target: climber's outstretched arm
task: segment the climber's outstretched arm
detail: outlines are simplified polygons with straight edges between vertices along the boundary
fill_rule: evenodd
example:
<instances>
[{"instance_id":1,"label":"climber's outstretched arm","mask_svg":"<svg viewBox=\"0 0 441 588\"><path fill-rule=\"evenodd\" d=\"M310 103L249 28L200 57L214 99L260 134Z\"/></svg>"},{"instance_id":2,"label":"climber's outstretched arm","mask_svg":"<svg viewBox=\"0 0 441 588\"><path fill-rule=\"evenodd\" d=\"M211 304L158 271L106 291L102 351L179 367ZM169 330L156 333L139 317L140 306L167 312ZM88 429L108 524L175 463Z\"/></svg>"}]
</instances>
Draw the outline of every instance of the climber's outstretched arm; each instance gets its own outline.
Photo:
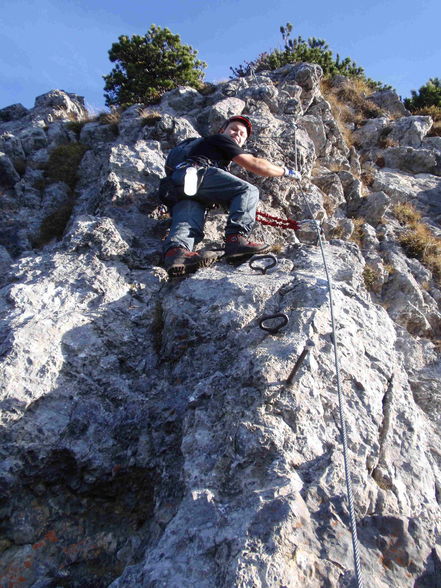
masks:
<instances>
[{"instance_id":1,"label":"climber's outstretched arm","mask_svg":"<svg viewBox=\"0 0 441 588\"><path fill-rule=\"evenodd\" d=\"M260 176L273 177L279 177L283 176L285 172L285 168L281 166L273 164L264 158L259 158L249 154L241 154L232 159L233 161L245 169Z\"/></svg>"}]
</instances>

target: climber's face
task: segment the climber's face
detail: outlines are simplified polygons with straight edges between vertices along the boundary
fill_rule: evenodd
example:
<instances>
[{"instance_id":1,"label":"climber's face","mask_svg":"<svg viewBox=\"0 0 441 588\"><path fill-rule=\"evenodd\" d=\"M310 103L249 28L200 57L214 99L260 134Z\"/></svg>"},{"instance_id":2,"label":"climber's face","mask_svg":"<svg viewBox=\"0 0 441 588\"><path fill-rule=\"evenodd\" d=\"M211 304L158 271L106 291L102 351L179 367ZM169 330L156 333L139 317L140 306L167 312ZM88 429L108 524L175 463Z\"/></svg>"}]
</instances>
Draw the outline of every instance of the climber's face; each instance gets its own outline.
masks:
<instances>
[{"instance_id":1,"label":"climber's face","mask_svg":"<svg viewBox=\"0 0 441 588\"><path fill-rule=\"evenodd\" d=\"M246 141L248 135L246 126L242 123L238 121L232 121L220 133L225 134L232 138L241 148Z\"/></svg>"}]
</instances>

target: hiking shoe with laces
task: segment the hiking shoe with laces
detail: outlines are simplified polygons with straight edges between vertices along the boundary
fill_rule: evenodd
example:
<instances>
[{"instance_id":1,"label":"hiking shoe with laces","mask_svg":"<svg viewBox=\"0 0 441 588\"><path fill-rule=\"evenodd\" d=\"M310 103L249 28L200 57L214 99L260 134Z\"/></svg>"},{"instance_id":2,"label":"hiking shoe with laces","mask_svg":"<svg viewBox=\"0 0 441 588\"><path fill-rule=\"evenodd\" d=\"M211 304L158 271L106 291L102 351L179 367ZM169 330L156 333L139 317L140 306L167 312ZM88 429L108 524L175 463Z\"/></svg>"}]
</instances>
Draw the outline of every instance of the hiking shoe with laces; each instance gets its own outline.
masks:
<instances>
[{"instance_id":1,"label":"hiking shoe with laces","mask_svg":"<svg viewBox=\"0 0 441 588\"><path fill-rule=\"evenodd\" d=\"M208 251L199 253L190 251L184 248L178 247L173 247L168 249L164 257L164 266L167 272L171 276L182 276L193 272L202 267L209 267L217 258L216 253Z\"/></svg>"},{"instance_id":2,"label":"hiking shoe with laces","mask_svg":"<svg viewBox=\"0 0 441 588\"><path fill-rule=\"evenodd\" d=\"M237 258L249 257L256 254L261 254L269 252L271 248L269 245L262 243L248 241L245 236L238 234L230 234L226 236L225 243L225 258L233 260Z\"/></svg>"}]
</instances>

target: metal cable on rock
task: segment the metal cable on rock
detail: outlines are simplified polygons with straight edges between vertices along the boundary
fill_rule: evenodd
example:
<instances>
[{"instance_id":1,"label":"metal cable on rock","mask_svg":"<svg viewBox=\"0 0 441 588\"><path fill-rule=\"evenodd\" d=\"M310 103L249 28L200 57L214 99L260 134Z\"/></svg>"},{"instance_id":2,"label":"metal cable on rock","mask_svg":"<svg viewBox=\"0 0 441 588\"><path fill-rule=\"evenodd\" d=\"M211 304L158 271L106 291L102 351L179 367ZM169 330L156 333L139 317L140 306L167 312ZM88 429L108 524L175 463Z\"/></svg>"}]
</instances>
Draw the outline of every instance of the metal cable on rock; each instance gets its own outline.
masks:
<instances>
[{"instance_id":1,"label":"metal cable on rock","mask_svg":"<svg viewBox=\"0 0 441 588\"><path fill-rule=\"evenodd\" d=\"M338 357L337 342L331 281L326 261L323 244L320 233L320 229L317 222L314 221L317 227L318 238L328 285L329 299L334 352L334 357L336 373L341 434L343 449L343 453L348 502L352 540L355 572L357 585L357 588L363 588L358 541L351 479L348 454L348 446L346 424L344 414L344 399L342 391Z\"/></svg>"},{"instance_id":2,"label":"metal cable on rock","mask_svg":"<svg viewBox=\"0 0 441 588\"><path fill-rule=\"evenodd\" d=\"M363 588L357 530L351 479L348 454L348 445L347 434L344 410L344 400L341 383L335 320L331 280L326 260L323 243L321 236L321 229L318 222L314 220L311 208L306 198L304 198L313 222L317 231L318 241L320 247L328 288L331 323L337 386L341 435L342 442L348 505L350 518L350 527L352 540L354 564L355 576L357 588ZM296 127L294 125L295 170L298 171L297 166L297 150Z\"/></svg>"}]
</instances>

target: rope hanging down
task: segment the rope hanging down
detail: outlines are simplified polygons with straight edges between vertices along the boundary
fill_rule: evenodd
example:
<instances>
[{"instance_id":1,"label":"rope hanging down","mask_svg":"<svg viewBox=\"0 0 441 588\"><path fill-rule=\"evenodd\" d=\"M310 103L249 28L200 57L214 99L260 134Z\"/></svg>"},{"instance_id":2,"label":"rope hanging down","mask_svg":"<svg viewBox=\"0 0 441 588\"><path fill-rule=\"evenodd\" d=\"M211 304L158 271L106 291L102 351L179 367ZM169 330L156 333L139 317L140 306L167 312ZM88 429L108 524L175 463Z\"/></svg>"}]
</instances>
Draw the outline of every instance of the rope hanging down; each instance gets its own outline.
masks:
<instances>
[{"instance_id":1,"label":"rope hanging down","mask_svg":"<svg viewBox=\"0 0 441 588\"><path fill-rule=\"evenodd\" d=\"M256 221L264 225L268 225L284 229L289 229L296 230L300 229L300 224L293 219L284 219L277 217L269 215L269 214L258 211L256 213Z\"/></svg>"}]
</instances>

